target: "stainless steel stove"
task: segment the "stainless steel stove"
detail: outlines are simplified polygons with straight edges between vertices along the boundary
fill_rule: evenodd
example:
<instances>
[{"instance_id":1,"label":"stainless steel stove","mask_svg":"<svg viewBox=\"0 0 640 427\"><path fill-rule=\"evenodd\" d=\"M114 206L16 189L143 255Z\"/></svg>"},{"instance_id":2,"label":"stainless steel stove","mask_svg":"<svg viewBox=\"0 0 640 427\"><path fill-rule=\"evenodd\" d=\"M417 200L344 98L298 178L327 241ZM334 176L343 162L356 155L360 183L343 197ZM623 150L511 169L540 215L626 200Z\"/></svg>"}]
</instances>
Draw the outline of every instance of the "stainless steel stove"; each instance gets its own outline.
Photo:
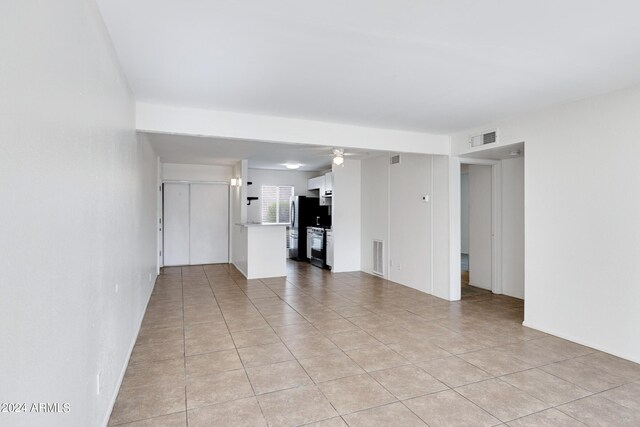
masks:
<instances>
[{"instance_id":1,"label":"stainless steel stove","mask_svg":"<svg viewBox=\"0 0 640 427\"><path fill-rule=\"evenodd\" d=\"M310 227L308 228L311 232L311 260L310 258L311 264L321 268L327 268L326 259L326 248L325 227Z\"/></svg>"}]
</instances>

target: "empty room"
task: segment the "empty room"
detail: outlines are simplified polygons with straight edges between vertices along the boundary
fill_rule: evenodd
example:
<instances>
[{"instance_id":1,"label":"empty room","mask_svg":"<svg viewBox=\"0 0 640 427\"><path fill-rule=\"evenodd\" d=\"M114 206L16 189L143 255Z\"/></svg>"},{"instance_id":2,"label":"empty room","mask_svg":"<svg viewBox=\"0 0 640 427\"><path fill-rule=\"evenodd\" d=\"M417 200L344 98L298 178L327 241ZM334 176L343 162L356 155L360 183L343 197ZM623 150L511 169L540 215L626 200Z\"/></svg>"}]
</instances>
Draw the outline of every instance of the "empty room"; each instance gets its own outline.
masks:
<instances>
[{"instance_id":1,"label":"empty room","mask_svg":"<svg viewBox=\"0 0 640 427\"><path fill-rule=\"evenodd\" d=\"M0 0L0 195L4 201L0 226L0 322L4 333L0 353L0 426L142 427L253 426L640 426L640 294L636 268L640 254L640 178L635 164L640 155L640 3L632 1L368 0L337 1L251 0Z\"/></svg>"}]
</instances>

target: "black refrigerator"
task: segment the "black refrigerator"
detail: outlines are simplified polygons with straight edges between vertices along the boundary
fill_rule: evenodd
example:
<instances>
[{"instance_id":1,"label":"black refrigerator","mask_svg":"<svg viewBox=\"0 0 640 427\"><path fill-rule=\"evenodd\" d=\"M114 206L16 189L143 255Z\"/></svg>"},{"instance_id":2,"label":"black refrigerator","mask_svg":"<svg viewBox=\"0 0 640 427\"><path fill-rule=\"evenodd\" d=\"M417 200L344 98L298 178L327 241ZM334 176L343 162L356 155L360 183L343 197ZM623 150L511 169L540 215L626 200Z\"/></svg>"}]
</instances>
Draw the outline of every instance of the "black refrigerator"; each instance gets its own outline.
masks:
<instances>
[{"instance_id":1,"label":"black refrigerator","mask_svg":"<svg viewBox=\"0 0 640 427\"><path fill-rule=\"evenodd\" d=\"M289 257L294 260L303 261L308 260L307 256L307 227L316 226L320 217L320 223L325 223L330 220L328 206L319 206L319 198L300 196L296 196L291 199L291 217L290 234Z\"/></svg>"}]
</instances>

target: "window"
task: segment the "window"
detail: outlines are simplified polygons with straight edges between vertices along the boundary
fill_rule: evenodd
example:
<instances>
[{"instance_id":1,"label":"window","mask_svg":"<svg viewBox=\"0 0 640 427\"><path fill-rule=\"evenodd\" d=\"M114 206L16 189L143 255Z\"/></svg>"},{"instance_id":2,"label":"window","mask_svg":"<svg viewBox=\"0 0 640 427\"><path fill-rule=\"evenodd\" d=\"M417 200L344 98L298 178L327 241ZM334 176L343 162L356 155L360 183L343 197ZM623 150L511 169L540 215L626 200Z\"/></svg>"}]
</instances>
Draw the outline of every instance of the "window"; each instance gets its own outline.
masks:
<instances>
[{"instance_id":1,"label":"window","mask_svg":"<svg viewBox=\"0 0 640 427\"><path fill-rule=\"evenodd\" d=\"M290 223L290 199L294 194L294 187L290 186L272 186L264 185L261 189L262 223L267 223L271 224L278 223Z\"/></svg>"}]
</instances>

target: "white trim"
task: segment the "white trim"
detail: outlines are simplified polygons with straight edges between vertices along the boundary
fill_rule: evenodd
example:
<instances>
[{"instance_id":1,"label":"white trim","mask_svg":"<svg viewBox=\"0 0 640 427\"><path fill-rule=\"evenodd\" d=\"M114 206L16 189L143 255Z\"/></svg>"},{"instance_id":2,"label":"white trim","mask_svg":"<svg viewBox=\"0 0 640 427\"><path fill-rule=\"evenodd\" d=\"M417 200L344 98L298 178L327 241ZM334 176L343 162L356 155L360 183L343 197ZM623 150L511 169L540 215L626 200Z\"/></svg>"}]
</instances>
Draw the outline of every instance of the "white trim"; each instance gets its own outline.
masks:
<instances>
[{"instance_id":1,"label":"white trim","mask_svg":"<svg viewBox=\"0 0 640 427\"><path fill-rule=\"evenodd\" d=\"M387 162L386 166L387 182L386 207L387 205L386 230L386 239L387 243L385 251L385 260L384 277L386 280L390 280L391 271L392 269L390 263L390 256L392 244L391 233L391 168L390 161L393 154L387 152Z\"/></svg>"},{"instance_id":2,"label":"white trim","mask_svg":"<svg viewBox=\"0 0 640 427\"><path fill-rule=\"evenodd\" d=\"M461 226L461 211L460 194L461 190L460 169L460 159L457 157L450 157L449 162L449 225L449 249L450 255L449 284L450 282L449 297L449 301L457 301L461 299Z\"/></svg>"},{"instance_id":3,"label":"white trim","mask_svg":"<svg viewBox=\"0 0 640 427\"><path fill-rule=\"evenodd\" d=\"M232 188L229 184L227 195L228 199L228 231L229 229L228 236L228 260L227 264L232 264L232 253L233 247L232 242L233 238L232 233L233 220L232 197L232 192L231 194Z\"/></svg>"},{"instance_id":4,"label":"white trim","mask_svg":"<svg viewBox=\"0 0 640 427\"><path fill-rule=\"evenodd\" d=\"M431 172L430 181L430 185L429 192L431 200L428 205L429 205L429 224L428 231L429 235L424 237L430 242L430 281L429 294L434 296L435 266L435 256L434 249L435 247L433 227L434 227L434 207L433 199L434 191L434 156L430 156L430 174Z\"/></svg>"},{"instance_id":5,"label":"white trim","mask_svg":"<svg viewBox=\"0 0 640 427\"><path fill-rule=\"evenodd\" d=\"M162 164L159 156L157 156L157 174L156 185L158 189L156 205L157 216L155 225L157 228L157 247L156 251L157 261L157 269L156 274L160 275L160 270L164 265L163 261L164 257L164 244L164 231L163 208L163 191L164 189L161 174L162 176Z\"/></svg>"},{"instance_id":6,"label":"white trim","mask_svg":"<svg viewBox=\"0 0 640 427\"><path fill-rule=\"evenodd\" d=\"M191 253L191 239L192 217L192 210L191 210L193 198L192 195L192 183L188 183L188 215L187 219L188 225L188 265L192 265L191 262L192 258Z\"/></svg>"},{"instance_id":7,"label":"white trim","mask_svg":"<svg viewBox=\"0 0 640 427\"><path fill-rule=\"evenodd\" d=\"M162 220L162 225L160 233L162 236L161 242L162 254L162 266L164 266L164 257L165 253L164 246L164 231L165 227L163 214L164 212L164 201L163 192L165 183L176 184L182 184L189 185L189 199L191 199L191 184L201 184L224 185L228 187L227 197L228 203L227 205L229 222L228 227L228 251L227 264L232 264L232 229L233 221L231 207L231 187L230 182L224 181L209 181L187 180L162 180L161 185L162 190L160 193L162 198L160 201L160 213ZM189 251L191 246L189 240ZM189 253L189 259L191 258L191 254ZM189 210L191 207L189 203ZM158 275L159 273L159 267L158 269Z\"/></svg>"},{"instance_id":8,"label":"white trim","mask_svg":"<svg viewBox=\"0 0 640 427\"><path fill-rule=\"evenodd\" d=\"M459 178L460 170L460 164L481 165L492 166L492 245L491 288L493 293L502 294L502 203L501 192L502 184L501 161L497 160L478 159L462 157L452 158L450 172L450 195L452 199L450 203L450 247L451 251L450 258L451 275L450 282L450 296L452 301L460 299L460 279L461 273L460 250L460 229L461 225L460 204L461 191ZM458 172L458 178L453 176L454 169ZM458 253L453 254L454 250ZM455 295L459 298L454 299Z\"/></svg>"},{"instance_id":9,"label":"white trim","mask_svg":"<svg viewBox=\"0 0 640 427\"><path fill-rule=\"evenodd\" d=\"M231 205L232 202L231 197L231 185L228 185L227 190L227 216L230 222L232 220L232 216ZM232 231L231 227L228 226L227 238L228 242L227 265L231 262L232 255L231 251Z\"/></svg>"},{"instance_id":10,"label":"white trim","mask_svg":"<svg viewBox=\"0 0 640 427\"><path fill-rule=\"evenodd\" d=\"M502 279L502 166L501 162L498 162L492 166L492 292L495 294L503 294Z\"/></svg>"}]
</instances>

